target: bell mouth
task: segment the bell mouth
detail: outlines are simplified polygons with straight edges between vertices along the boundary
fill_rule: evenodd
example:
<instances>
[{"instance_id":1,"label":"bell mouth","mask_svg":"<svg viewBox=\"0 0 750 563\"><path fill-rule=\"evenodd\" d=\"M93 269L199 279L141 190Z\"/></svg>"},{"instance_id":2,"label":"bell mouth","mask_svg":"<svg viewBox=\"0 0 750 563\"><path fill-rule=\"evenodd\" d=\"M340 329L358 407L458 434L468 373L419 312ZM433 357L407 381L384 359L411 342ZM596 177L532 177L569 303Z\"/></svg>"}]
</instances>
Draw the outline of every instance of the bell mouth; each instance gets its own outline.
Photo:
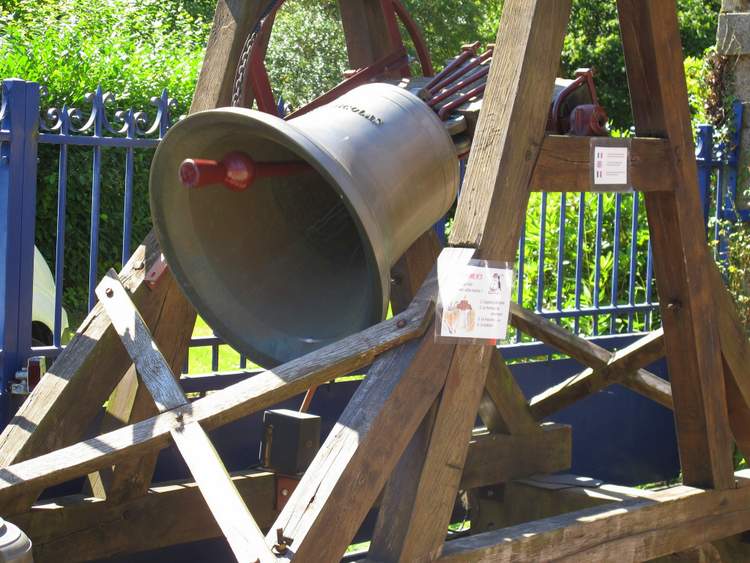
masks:
<instances>
[{"instance_id":1,"label":"bell mouth","mask_svg":"<svg viewBox=\"0 0 750 563\"><path fill-rule=\"evenodd\" d=\"M150 175L150 197L154 226L169 267L191 303L217 334L252 361L269 368L288 361L371 326L383 318L388 298L382 272L389 269L373 245L377 228L363 202L351 201L350 174L322 148L318 147L290 123L262 113L236 108L195 113L172 127L156 151ZM191 158L220 160L230 151L241 151L259 162L305 161L313 170L298 175L260 178L242 192L230 191L220 184L194 189L183 186L177 173L182 162Z\"/></svg>"}]
</instances>

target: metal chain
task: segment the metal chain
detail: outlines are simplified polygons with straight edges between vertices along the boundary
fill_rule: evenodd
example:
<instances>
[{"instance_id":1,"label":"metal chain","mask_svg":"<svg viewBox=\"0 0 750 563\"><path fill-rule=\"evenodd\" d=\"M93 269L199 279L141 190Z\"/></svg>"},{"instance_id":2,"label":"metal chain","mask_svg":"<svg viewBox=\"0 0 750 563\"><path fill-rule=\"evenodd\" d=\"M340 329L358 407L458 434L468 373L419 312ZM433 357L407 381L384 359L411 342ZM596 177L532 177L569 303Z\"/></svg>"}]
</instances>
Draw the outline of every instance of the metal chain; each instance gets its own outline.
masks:
<instances>
[{"instance_id":1,"label":"metal chain","mask_svg":"<svg viewBox=\"0 0 750 563\"><path fill-rule=\"evenodd\" d=\"M233 107L238 107L244 98L245 81L250 55L258 35L270 13L284 0L271 0L257 23L251 32L247 37L243 46L235 73L231 104Z\"/></svg>"}]
</instances>

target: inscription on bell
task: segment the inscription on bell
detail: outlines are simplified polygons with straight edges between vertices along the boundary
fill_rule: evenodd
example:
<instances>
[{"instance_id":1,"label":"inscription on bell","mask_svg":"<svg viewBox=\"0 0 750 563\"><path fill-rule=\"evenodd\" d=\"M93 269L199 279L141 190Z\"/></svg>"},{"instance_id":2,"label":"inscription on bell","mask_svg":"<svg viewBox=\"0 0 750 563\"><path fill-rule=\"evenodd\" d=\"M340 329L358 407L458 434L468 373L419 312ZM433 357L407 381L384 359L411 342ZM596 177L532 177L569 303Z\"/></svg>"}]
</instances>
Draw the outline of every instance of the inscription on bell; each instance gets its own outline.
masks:
<instances>
[{"instance_id":1,"label":"inscription on bell","mask_svg":"<svg viewBox=\"0 0 750 563\"><path fill-rule=\"evenodd\" d=\"M338 104L334 107L355 113L363 117L375 125L379 126L383 124L383 120L380 118L375 116L360 108L359 107L347 104Z\"/></svg>"}]
</instances>

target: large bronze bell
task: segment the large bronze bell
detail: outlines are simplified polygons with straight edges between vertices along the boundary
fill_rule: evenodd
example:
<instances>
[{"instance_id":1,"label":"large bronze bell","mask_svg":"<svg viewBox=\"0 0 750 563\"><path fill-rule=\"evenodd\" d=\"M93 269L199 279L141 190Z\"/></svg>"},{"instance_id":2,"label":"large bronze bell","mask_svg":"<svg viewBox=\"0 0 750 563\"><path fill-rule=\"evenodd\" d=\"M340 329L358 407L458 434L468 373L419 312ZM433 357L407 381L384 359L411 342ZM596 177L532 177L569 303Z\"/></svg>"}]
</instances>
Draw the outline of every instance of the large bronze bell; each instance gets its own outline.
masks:
<instances>
[{"instance_id":1,"label":"large bronze bell","mask_svg":"<svg viewBox=\"0 0 750 563\"><path fill-rule=\"evenodd\" d=\"M231 345L264 367L283 363L383 320L388 308L391 267L407 248L452 206L459 183L455 147L442 122L424 102L400 87L379 83L360 86L331 103L289 121L252 110L226 108L195 113L174 125L159 146L151 168L150 187L152 217L165 257L177 281L201 316Z\"/></svg>"}]
</instances>

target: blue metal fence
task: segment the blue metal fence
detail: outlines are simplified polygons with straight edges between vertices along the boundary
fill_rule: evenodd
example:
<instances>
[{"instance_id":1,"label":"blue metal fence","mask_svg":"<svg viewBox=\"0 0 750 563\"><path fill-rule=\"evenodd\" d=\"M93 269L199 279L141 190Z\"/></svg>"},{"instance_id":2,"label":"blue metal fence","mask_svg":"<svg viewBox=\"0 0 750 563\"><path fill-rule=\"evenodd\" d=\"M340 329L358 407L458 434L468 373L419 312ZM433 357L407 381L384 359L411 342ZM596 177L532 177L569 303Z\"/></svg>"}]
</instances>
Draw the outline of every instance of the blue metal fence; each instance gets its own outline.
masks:
<instances>
[{"instance_id":1,"label":"blue metal fence","mask_svg":"<svg viewBox=\"0 0 750 563\"><path fill-rule=\"evenodd\" d=\"M0 113L0 260L3 270L0 279L0 332L3 392L26 357L33 353L54 356L61 350L66 216L68 197L68 148L76 145L92 152L88 282L88 305L92 307L99 263L100 208L105 192L102 182L102 149L109 148L122 151L124 192L121 257L123 264L130 254L136 151L155 148L171 124L173 103L165 92L153 100L152 118L144 111L109 109L114 99L99 88L85 100L91 108L85 112L73 108L49 109L41 119L40 88L36 83L8 79L2 83L2 109ZM582 334L593 336L627 335L659 326L659 315L653 278L652 255L647 233L643 201L639 194L567 194L533 194L519 251L517 302ZM54 272L56 287L56 303L52 345L38 350L31 347L31 296L33 264L37 146L57 145L57 217ZM698 163L707 223L710 217L748 221L747 213L736 212L734 204L737 188L737 147L714 146L712 128L702 125L698 130ZM540 343L526 341L518 334L502 347L507 358L526 358L551 354L552 350ZM211 370L219 369L221 354L228 353L217 336L194 337L191 348L211 347ZM243 368L248 359L234 355ZM721 240L720 231L712 234Z\"/></svg>"}]
</instances>

